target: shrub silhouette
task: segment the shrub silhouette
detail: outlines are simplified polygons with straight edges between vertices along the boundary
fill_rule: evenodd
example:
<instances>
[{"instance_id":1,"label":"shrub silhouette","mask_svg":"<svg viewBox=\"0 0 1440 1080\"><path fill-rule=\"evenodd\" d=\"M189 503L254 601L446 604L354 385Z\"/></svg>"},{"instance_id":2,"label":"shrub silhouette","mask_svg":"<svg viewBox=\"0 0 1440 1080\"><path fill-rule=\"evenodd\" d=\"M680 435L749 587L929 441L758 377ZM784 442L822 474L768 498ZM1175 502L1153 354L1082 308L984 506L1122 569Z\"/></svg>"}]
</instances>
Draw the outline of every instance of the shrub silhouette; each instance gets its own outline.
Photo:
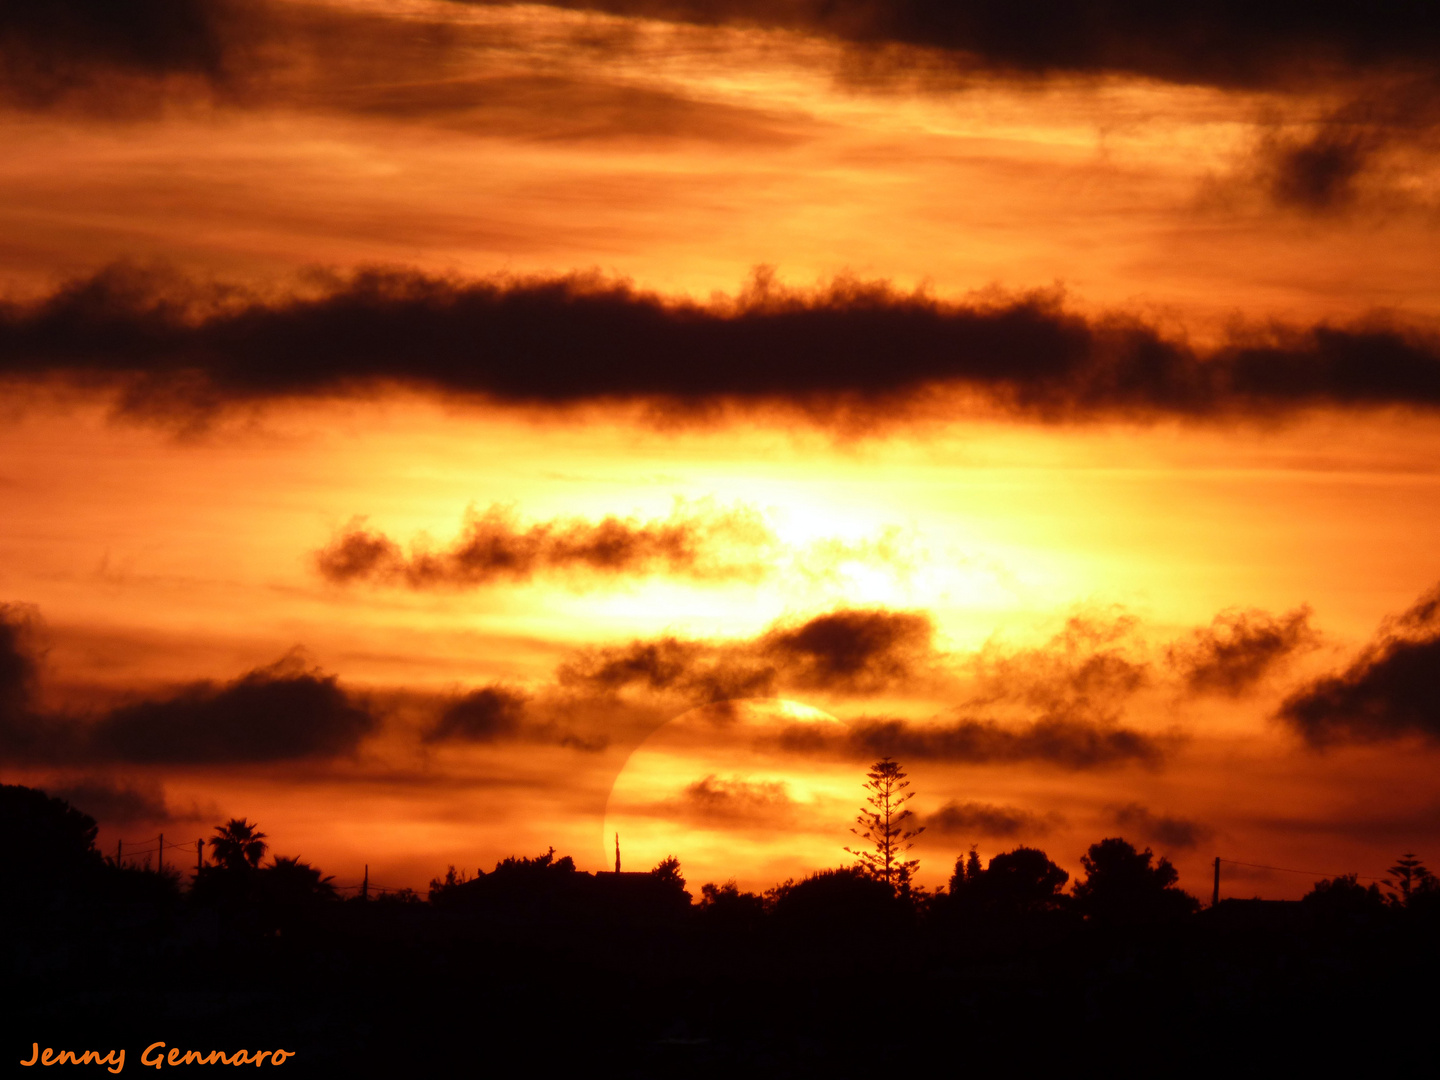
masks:
<instances>
[{"instance_id":1,"label":"shrub silhouette","mask_svg":"<svg viewBox=\"0 0 1440 1080\"><path fill-rule=\"evenodd\" d=\"M1312 890L1302 898L1302 905L1307 913L1322 920L1349 917L1375 917L1383 914L1386 908L1386 899L1377 885L1373 883L1367 887L1359 884L1357 875L1351 874L1316 882Z\"/></svg>"},{"instance_id":2,"label":"shrub silhouette","mask_svg":"<svg viewBox=\"0 0 1440 1080\"><path fill-rule=\"evenodd\" d=\"M722 885L707 883L702 886L697 916L702 926L716 934L750 936L759 932L766 915L766 905L763 897L755 893L741 891L733 879Z\"/></svg>"},{"instance_id":3,"label":"shrub silhouette","mask_svg":"<svg viewBox=\"0 0 1440 1080\"><path fill-rule=\"evenodd\" d=\"M859 867L821 870L797 882L790 880L766 893L776 933L800 944L811 944L819 940L853 939L857 935L872 935L897 929L907 921L909 907L884 880Z\"/></svg>"}]
</instances>

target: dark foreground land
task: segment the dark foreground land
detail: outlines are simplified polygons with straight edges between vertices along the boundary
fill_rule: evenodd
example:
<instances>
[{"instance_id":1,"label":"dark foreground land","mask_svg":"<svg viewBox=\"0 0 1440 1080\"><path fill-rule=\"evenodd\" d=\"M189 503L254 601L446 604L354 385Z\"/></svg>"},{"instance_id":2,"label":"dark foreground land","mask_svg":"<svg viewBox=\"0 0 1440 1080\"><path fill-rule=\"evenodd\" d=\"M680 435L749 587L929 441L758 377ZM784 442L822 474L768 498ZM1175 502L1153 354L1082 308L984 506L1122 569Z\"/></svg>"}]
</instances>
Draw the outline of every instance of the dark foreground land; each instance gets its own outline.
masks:
<instances>
[{"instance_id":1,"label":"dark foreground land","mask_svg":"<svg viewBox=\"0 0 1440 1080\"><path fill-rule=\"evenodd\" d=\"M187 880L103 863L46 857L54 838L40 834L26 864L11 861L4 884L7 1054L17 1063L41 1049L126 1049L128 1073L151 1043L196 1050L289 1049L285 1075L391 1076L583 1073L640 1077L962 1075L981 1069L1024 1075L1296 1072L1356 1053L1390 1075L1433 1061L1440 913L1429 890L1393 901L1342 878L1293 904L1231 901L1204 910L1156 876L1146 854L1116 840L1097 871L1066 895L1038 851L961 873L940 896L914 896L852 871L830 871L758 896L712 886L692 905L674 865L647 874L589 875L553 855L511 860L469 881L437 882L429 898L335 899L317 872L235 863ZM1096 901L1097 874L1143 863L1152 876L1109 880ZM101 1065L60 1074L107 1075Z\"/></svg>"}]
</instances>

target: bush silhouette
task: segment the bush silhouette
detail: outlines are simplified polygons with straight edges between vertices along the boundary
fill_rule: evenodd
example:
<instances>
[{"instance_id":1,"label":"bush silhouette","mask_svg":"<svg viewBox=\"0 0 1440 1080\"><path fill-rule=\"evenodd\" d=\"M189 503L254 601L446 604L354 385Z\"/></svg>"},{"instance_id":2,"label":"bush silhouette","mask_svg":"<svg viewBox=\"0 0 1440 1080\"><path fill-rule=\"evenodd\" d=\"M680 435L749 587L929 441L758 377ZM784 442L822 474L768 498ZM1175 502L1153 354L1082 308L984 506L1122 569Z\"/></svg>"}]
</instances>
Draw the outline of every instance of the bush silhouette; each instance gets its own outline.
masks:
<instances>
[{"instance_id":1,"label":"bush silhouette","mask_svg":"<svg viewBox=\"0 0 1440 1080\"><path fill-rule=\"evenodd\" d=\"M1377 885L1373 883L1367 887L1359 884L1357 876L1352 874L1316 882L1311 891L1302 898L1302 905L1308 914L1323 919L1332 919L1346 917L1374 917L1383 914L1386 908L1386 899Z\"/></svg>"},{"instance_id":2,"label":"bush silhouette","mask_svg":"<svg viewBox=\"0 0 1440 1080\"><path fill-rule=\"evenodd\" d=\"M1065 906L1068 899L1061 891L1069 880L1069 873L1049 859L1044 851L1023 846L994 856L985 870L978 870L978 857L973 866L951 878L951 905L970 913L997 916L1018 916L1058 910Z\"/></svg>"},{"instance_id":3,"label":"bush silhouette","mask_svg":"<svg viewBox=\"0 0 1440 1080\"><path fill-rule=\"evenodd\" d=\"M789 881L767 892L776 933L800 943L848 938L896 929L905 923L910 908L885 881L859 867L823 870L798 881Z\"/></svg>"}]
</instances>

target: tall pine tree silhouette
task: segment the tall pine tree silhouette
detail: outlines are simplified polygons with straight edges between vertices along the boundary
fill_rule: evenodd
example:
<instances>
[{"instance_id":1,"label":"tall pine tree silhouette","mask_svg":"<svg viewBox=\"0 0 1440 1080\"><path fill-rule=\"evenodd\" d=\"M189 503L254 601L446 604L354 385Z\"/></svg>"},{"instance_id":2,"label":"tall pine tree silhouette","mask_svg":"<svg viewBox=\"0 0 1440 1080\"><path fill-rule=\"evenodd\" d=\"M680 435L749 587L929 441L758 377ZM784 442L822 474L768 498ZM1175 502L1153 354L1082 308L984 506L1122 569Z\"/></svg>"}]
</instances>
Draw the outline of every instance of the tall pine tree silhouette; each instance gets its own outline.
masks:
<instances>
[{"instance_id":1,"label":"tall pine tree silhouette","mask_svg":"<svg viewBox=\"0 0 1440 1080\"><path fill-rule=\"evenodd\" d=\"M869 874L890 886L908 892L909 881L919 861L905 859L903 854L913 846L910 841L924 831L924 827L910 830L904 825L914 812L904 805L915 795L908 790L910 783L899 763L886 756L872 765L864 788L870 793L866 800L870 808L861 810L855 821L860 828L850 828L852 833L869 843L869 849L843 849L859 859L858 865Z\"/></svg>"}]
</instances>

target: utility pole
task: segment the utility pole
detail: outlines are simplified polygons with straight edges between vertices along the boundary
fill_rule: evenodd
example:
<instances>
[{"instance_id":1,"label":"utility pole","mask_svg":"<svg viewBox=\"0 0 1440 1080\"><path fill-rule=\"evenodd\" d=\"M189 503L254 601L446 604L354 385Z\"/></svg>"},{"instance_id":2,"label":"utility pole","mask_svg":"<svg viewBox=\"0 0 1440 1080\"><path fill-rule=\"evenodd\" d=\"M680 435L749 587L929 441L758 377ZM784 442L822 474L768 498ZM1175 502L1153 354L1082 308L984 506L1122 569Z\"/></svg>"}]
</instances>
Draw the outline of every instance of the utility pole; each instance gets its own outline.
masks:
<instances>
[{"instance_id":1,"label":"utility pole","mask_svg":"<svg viewBox=\"0 0 1440 1080\"><path fill-rule=\"evenodd\" d=\"M117 839L117 851L116 864L117 870L122 865L123 849L123 839Z\"/></svg>"},{"instance_id":2,"label":"utility pole","mask_svg":"<svg viewBox=\"0 0 1440 1080\"><path fill-rule=\"evenodd\" d=\"M364 901L368 899L368 864L365 864L364 877L362 881L361 892L361 900Z\"/></svg>"},{"instance_id":3,"label":"utility pole","mask_svg":"<svg viewBox=\"0 0 1440 1080\"><path fill-rule=\"evenodd\" d=\"M159 834L158 845L158 872L163 875L164 871L164 838L163 832Z\"/></svg>"},{"instance_id":4,"label":"utility pole","mask_svg":"<svg viewBox=\"0 0 1440 1080\"><path fill-rule=\"evenodd\" d=\"M1212 898L1212 906L1218 905L1220 898L1220 867L1221 859L1217 855L1214 860L1214 880Z\"/></svg>"},{"instance_id":5,"label":"utility pole","mask_svg":"<svg viewBox=\"0 0 1440 1080\"><path fill-rule=\"evenodd\" d=\"M620 848L618 838L618 832L615 833L615 872L617 875L620 873L621 865Z\"/></svg>"},{"instance_id":6,"label":"utility pole","mask_svg":"<svg viewBox=\"0 0 1440 1080\"><path fill-rule=\"evenodd\" d=\"M204 839L197 839L196 843L197 857L196 879L198 879L203 868L203 853Z\"/></svg>"}]
</instances>

